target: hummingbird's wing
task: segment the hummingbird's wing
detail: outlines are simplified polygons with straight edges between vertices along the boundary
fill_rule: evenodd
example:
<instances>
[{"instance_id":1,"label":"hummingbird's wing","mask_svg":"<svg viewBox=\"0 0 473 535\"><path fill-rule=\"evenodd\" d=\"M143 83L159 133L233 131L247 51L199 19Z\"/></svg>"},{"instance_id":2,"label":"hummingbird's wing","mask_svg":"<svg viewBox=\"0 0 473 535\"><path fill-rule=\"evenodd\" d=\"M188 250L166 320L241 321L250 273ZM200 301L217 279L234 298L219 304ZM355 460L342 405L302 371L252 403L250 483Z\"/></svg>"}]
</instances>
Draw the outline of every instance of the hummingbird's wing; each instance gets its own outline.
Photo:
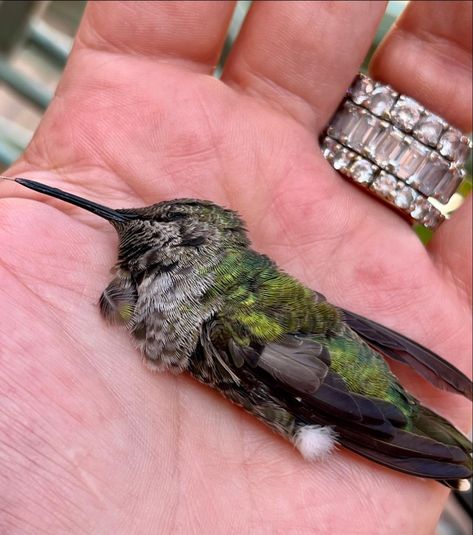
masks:
<instances>
[{"instance_id":1,"label":"hummingbird's wing","mask_svg":"<svg viewBox=\"0 0 473 535\"><path fill-rule=\"evenodd\" d=\"M260 348L255 359L255 349L239 346L233 339L229 343L229 351L235 363L235 355L238 355L236 362L244 361L250 369L250 373L257 375L263 382L283 388L294 397L302 399L305 404L342 420L380 426L378 432L389 432L392 425L404 425L407 420L401 411L393 404L381 399L363 395L350 390L349 385L343 377L331 368L331 358L327 346L314 340L311 336L297 335L287 335L277 343L269 343ZM251 360L246 356L251 354Z\"/></svg>"},{"instance_id":2,"label":"hummingbird's wing","mask_svg":"<svg viewBox=\"0 0 473 535\"><path fill-rule=\"evenodd\" d=\"M332 369L330 345L318 343L309 336L295 334L285 336L281 341L260 346L247 347L230 340L226 354L230 355L234 369L244 384L255 385L254 379L268 388L268 393L296 418L296 426L312 425L329 426L334 429L341 444L355 452L386 466L413 475L441 480L446 484L455 488L457 480L471 477L472 463L470 456L471 444L445 420L417 403L402 388L392 375L391 398L382 399L355 392L350 389L350 381ZM400 409L394 401L396 393L399 397ZM357 336L353 334L353 343L358 344ZM334 355L338 348L332 346ZM347 346L345 342L343 347L346 352ZM367 351L373 351L365 346Z\"/></svg>"},{"instance_id":3,"label":"hummingbird's wing","mask_svg":"<svg viewBox=\"0 0 473 535\"><path fill-rule=\"evenodd\" d=\"M207 334L202 339L205 352L214 360L217 354L230 356L229 362L238 377L252 376L269 387L276 389L280 396L290 403L295 400L310 410L311 414L325 414L332 424L334 419L354 425L372 426L377 433L391 436L393 425L404 425L408 422L402 411L389 401L353 391L345 378L334 370L332 366L330 351L327 345L314 339L314 337L301 334L287 334L278 341L262 345L257 343L245 347L230 337L227 348L215 347L212 342L213 335L204 329Z\"/></svg>"},{"instance_id":4,"label":"hummingbird's wing","mask_svg":"<svg viewBox=\"0 0 473 535\"><path fill-rule=\"evenodd\" d=\"M279 343L266 344L253 365L273 375L281 381L297 390L310 394L315 392L320 388L328 373L330 360L327 350L323 345L314 341L300 338L287 336ZM233 355L238 354L237 345L232 341Z\"/></svg>"},{"instance_id":5,"label":"hummingbird's wing","mask_svg":"<svg viewBox=\"0 0 473 535\"><path fill-rule=\"evenodd\" d=\"M343 310L344 319L348 326L370 345L378 350L384 355L408 365L436 387L464 395L468 400L473 400L473 386L469 378L448 362L430 350L402 335L382 325L347 310Z\"/></svg>"},{"instance_id":6,"label":"hummingbird's wing","mask_svg":"<svg viewBox=\"0 0 473 535\"><path fill-rule=\"evenodd\" d=\"M115 277L109 284L102 294L99 301L99 307L102 315L110 324L125 324L131 326L134 308L137 300L137 293L135 285L131 278Z\"/></svg>"}]
</instances>

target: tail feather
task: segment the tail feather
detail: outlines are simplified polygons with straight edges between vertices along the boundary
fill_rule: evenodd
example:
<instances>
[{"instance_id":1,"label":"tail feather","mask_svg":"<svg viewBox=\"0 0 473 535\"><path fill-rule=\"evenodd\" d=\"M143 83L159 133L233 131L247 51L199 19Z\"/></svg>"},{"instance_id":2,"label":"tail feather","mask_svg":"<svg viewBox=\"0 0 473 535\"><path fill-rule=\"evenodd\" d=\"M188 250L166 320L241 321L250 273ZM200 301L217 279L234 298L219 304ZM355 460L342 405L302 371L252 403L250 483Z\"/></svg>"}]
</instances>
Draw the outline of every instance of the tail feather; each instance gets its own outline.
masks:
<instances>
[{"instance_id":1,"label":"tail feather","mask_svg":"<svg viewBox=\"0 0 473 535\"><path fill-rule=\"evenodd\" d=\"M467 480L473 476L473 450L471 442L445 419L423 406L418 406L418 411L412 422L412 428L409 432L397 429L393 440L382 440L368 436L358 435L343 429L340 433L341 438L340 442L349 449L388 467L417 476L435 479L450 488L458 490L468 490L470 486Z\"/></svg>"},{"instance_id":2,"label":"tail feather","mask_svg":"<svg viewBox=\"0 0 473 535\"><path fill-rule=\"evenodd\" d=\"M343 430L341 433L342 441L346 439L351 442L355 442L361 446L370 448L393 456L427 459L444 462L458 464L468 464L468 455L460 447L446 445L435 440L397 429L392 439L384 439L367 435L361 435L353 431Z\"/></svg>"},{"instance_id":3,"label":"tail feather","mask_svg":"<svg viewBox=\"0 0 473 535\"><path fill-rule=\"evenodd\" d=\"M473 462L472 458L473 452L472 442L444 418L424 406L419 406L417 415L413 421L414 430L421 434L444 444L460 448L467 455L470 467L471 468Z\"/></svg>"},{"instance_id":4,"label":"tail feather","mask_svg":"<svg viewBox=\"0 0 473 535\"><path fill-rule=\"evenodd\" d=\"M338 436L339 443L356 453L390 468L412 475L436 480L450 488L460 490L468 490L469 486L467 480L473 476L472 443L445 419L419 404L408 431L405 427L390 426L391 433L384 434L376 433L376 426L369 423L357 422L350 423L331 415L325 415L323 411L314 412L311 408L299 404L291 407L298 418L306 423L333 427Z\"/></svg>"},{"instance_id":5,"label":"tail feather","mask_svg":"<svg viewBox=\"0 0 473 535\"><path fill-rule=\"evenodd\" d=\"M460 487L459 482L472 476L471 468L461 464L448 463L425 458L411 457L393 457L386 453L359 445L345 439L342 444L349 449L383 465L399 471L420 477L434 479L442 483L449 482L451 487L457 482Z\"/></svg>"}]
</instances>

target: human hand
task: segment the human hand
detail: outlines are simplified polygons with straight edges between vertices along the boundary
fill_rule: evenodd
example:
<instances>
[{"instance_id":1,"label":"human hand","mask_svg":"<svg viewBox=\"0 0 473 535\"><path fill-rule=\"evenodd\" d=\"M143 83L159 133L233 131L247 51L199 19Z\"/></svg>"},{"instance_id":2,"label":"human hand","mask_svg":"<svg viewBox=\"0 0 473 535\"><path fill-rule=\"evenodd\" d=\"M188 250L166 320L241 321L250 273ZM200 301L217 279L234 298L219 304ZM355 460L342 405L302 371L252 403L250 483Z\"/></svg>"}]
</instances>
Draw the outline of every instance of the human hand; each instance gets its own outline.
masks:
<instances>
[{"instance_id":1,"label":"human hand","mask_svg":"<svg viewBox=\"0 0 473 535\"><path fill-rule=\"evenodd\" d=\"M211 77L234 5L229 2L98 2L89 4L71 57L55 97L25 155L7 174L36 179L117 208L141 206L176 197L206 198L238 210L247 222L255 249L270 255L285 269L338 304L381 322L433 349L466 372L471 374L471 199L438 230L427 250L401 218L336 174L321 155L316 141L356 73L385 8L383 2L262 2L253 6L220 81ZM1 281L0 414L0 525L9 533L276 533L431 534L448 492L441 485L396 473L340 449L324 462L308 463L287 443L210 390L183 376L154 375L143 367L126 332L106 326L95 307L117 253L115 230L91 214L2 182L0 206ZM471 14L468 3L414 2L376 56L372 68L374 76L408 94L465 130L471 130ZM414 375L402 373L405 384L427 404L462 426L472 418L470 406L457 397L431 388Z\"/></svg>"}]
</instances>

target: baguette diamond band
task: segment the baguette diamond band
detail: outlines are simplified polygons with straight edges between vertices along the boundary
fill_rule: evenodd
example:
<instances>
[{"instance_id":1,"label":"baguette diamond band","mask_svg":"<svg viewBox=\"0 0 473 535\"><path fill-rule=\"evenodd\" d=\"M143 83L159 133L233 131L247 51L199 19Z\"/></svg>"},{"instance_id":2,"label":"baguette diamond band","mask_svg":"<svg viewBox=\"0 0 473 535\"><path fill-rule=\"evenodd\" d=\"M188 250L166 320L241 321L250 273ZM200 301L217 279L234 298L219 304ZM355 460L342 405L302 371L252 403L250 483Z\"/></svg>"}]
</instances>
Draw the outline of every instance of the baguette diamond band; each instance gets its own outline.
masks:
<instances>
[{"instance_id":1,"label":"baguette diamond band","mask_svg":"<svg viewBox=\"0 0 473 535\"><path fill-rule=\"evenodd\" d=\"M444 219L442 213L430 201L434 199L442 204L446 204L458 188L465 174L464 167L472 146L468 138L441 118L431 113L413 99L395 92L390 86L382 84L360 74L349 89L346 98L330 123L322 140L323 155L334 168L357 183L365 187L415 221L431 229L436 229Z\"/></svg>"}]
</instances>

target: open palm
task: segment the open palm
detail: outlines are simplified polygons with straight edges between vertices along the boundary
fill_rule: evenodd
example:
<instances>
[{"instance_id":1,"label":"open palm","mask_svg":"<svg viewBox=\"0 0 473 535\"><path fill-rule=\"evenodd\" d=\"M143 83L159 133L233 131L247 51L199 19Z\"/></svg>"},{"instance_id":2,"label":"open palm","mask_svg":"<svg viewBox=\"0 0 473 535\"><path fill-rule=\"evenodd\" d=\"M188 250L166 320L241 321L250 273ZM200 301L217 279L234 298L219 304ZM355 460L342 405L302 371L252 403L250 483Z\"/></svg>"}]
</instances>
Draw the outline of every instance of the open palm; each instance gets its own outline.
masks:
<instances>
[{"instance_id":1,"label":"open palm","mask_svg":"<svg viewBox=\"0 0 473 535\"><path fill-rule=\"evenodd\" d=\"M285 269L336 303L394 328L435 350L467 373L471 342L470 293L471 219L467 205L442 227L427 250L401 218L339 177L322 158L316 140L360 65L383 11L384 3L263 3L253 6L220 82L211 76L234 5L230 2L101 2L89 5L70 60L57 93L29 149L8 174L36 179L117 208L141 206L176 197L206 198L238 210L247 222L254 248L271 256ZM291 446L214 393L184 376L154 375L144 368L126 332L106 326L95 307L115 259L117 240L113 228L90 214L32 193L11 183L0 184L0 296L0 527L8 533L274 533L431 534L447 492L440 485L395 473L340 449L324 463L307 464ZM471 56L469 6L439 7L426 22L423 3L414 3L379 53L373 67L376 75L409 93L463 128L468 129ZM411 375L403 374L406 384L428 404L461 425L468 421L469 409L458 397L437 391ZM450 82L442 78L433 91L428 82L439 77L439 68L449 68ZM448 46L462 53L454 64L445 63ZM425 55L424 74L411 76L420 55ZM453 91L466 98L451 102Z\"/></svg>"}]
</instances>

